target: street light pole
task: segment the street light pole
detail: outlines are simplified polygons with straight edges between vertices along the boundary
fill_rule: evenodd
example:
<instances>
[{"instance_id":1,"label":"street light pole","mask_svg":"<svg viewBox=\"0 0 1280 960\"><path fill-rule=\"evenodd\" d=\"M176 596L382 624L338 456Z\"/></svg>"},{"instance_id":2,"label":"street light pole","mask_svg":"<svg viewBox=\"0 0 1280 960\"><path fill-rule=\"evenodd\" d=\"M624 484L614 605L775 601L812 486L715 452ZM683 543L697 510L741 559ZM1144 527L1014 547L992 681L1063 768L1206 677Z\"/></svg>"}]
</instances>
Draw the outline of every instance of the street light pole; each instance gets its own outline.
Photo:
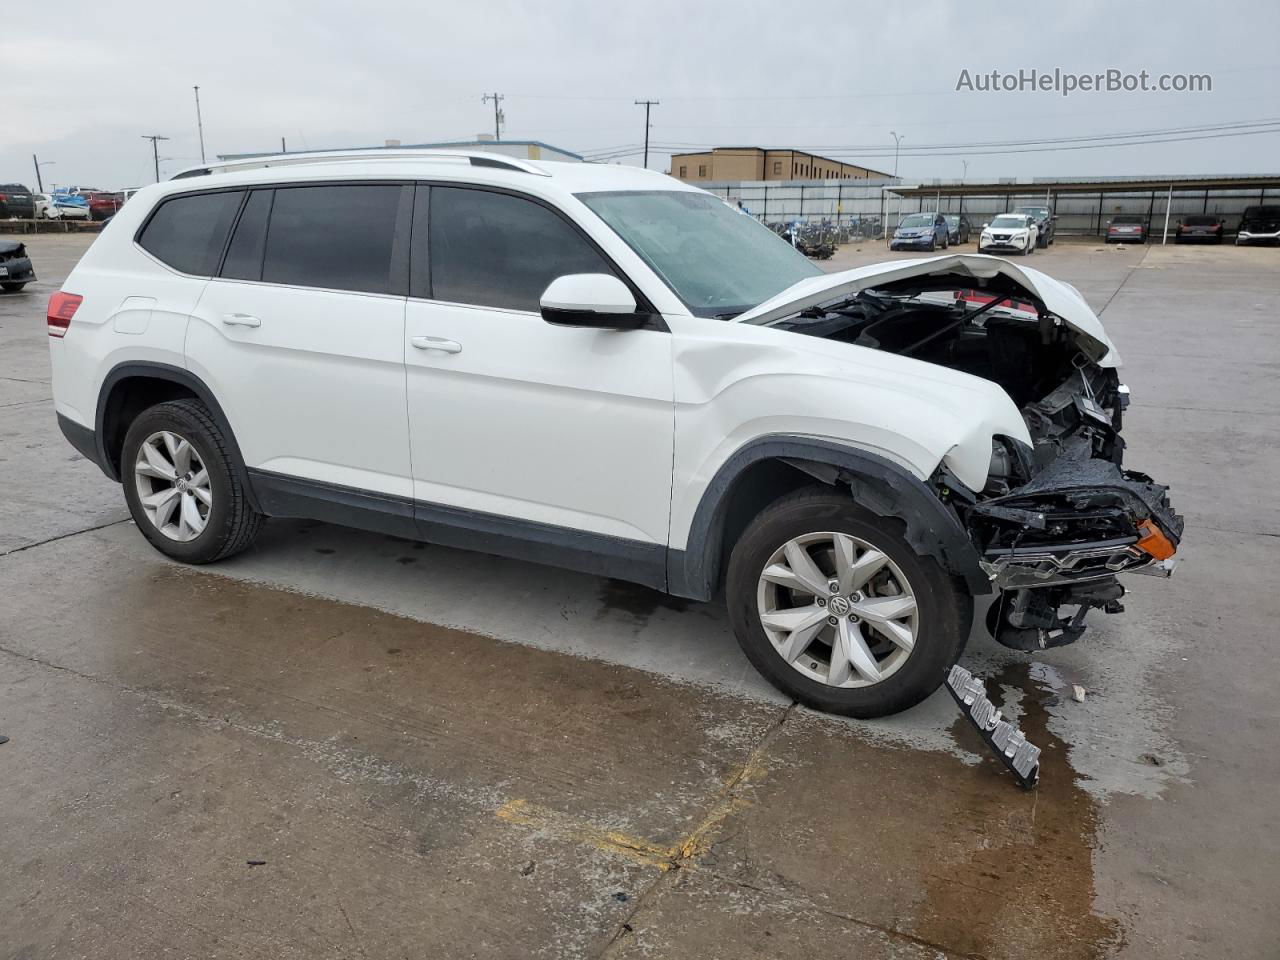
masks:
<instances>
[{"instance_id":1,"label":"street light pole","mask_svg":"<svg viewBox=\"0 0 1280 960\"><path fill-rule=\"evenodd\" d=\"M151 141L153 146L153 153L155 176L156 183L160 182L159 168L158 145L158 141L171 139L166 136L158 135L142 135L142 139L147 139Z\"/></svg>"},{"instance_id":2,"label":"street light pole","mask_svg":"<svg viewBox=\"0 0 1280 960\"><path fill-rule=\"evenodd\" d=\"M56 163L52 161L39 162L36 154L32 155L37 177L38 192L44 193L40 168L45 165L53 165Z\"/></svg>"},{"instance_id":3,"label":"street light pole","mask_svg":"<svg viewBox=\"0 0 1280 960\"><path fill-rule=\"evenodd\" d=\"M897 178L898 174L899 146L900 140L905 139L905 135L900 137L895 131L890 131L895 141L895 152L894 177Z\"/></svg>"},{"instance_id":4,"label":"street light pole","mask_svg":"<svg viewBox=\"0 0 1280 960\"><path fill-rule=\"evenodd\" d=\"M206 162L205 155L205 150L199 93L199 86L196 84L193 88L195 96L195 102L197 118L201 159L202 164Z\"/></svg>"}]
</instances>

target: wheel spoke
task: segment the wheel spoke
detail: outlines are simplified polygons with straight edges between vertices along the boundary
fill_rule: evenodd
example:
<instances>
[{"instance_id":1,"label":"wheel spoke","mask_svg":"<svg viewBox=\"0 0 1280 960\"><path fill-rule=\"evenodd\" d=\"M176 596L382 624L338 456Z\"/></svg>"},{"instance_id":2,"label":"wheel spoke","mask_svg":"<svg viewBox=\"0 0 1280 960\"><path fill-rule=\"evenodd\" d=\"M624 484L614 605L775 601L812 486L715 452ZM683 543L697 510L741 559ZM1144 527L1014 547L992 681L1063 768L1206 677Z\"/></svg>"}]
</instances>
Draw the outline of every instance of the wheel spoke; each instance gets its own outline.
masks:
<instances>
[{"instance_id":1,"label":"wheel spoke","mask_svg":"<svg viewBox=\"0 0 1280 960\"><path fill-rule=\"evenodd\" d=\"M826 624L828 614L825 609L814 605L764 613L760 616L762 623L767 629L787 634L785 641L777 647L787 663L792 663L808 646Z\"/></svg>"},{"instance_id":2,"label":"wheel spoke","mask_svg":"<svg viewBox=\"0 0 1280 960\"><path fill-rule=\"evenodd\" d=\"M841 571L841 586L842 592L849 593L860 589L877 573L885 567L888 562L888 556L877 549L870 548L865 550L849 568L847 572L847 584L845 571Z\"/></svg>"},{"instance_id":3,"label":"wheel spoke","mask_svg":"<svg viewBox=\"0 0 1280 960\"><path fill-rule=\"evenodd\" d=\"M905 620L916 613L916 604L914 599L909 593L895 596L867 598L854 606L854 612L868 622L870 626L902 649L909 652L914 647L914 635L909 625L898 621Z\"/></svg>"},{"instance_id":4,"label":"wheel spoke","mask_svg":"<svg viewBox=\"0 0 1280 960\"><path fill-rule=\"evenodd\" d=\"M173 461L177 474L184 475L191 471L191 464L193 449L191 444L183 438L177 438L178 441L173 451Z\"/></svg>"},{"instance_id":5,"label":"wheel spoke","mask_svg":"<svg viewBox=\"0 0 1280 960\"><path fill-rule=\"evenodd\" d=\"M155 508L154 521L157 528L163 528L171 522L179 506L180 496L177 491L171 488L169 492L175 495L164 498Z\"/></svg>"},{"instance_id":6,"label":"wheel spoke","mask_svg":"<svg viewBox=\"0 0 1280 960\"><path fill-rule=\"evenodd\" d=\"M858 627L847 620L840 620L838 631L841 639L840 645L850 664L862 677L871 682L878 682L881 678L879 667Z\"/></svg>"},{"instance_id":7,"label":"wheel spoke","mask_svg":"<svg viewBox=\"0 0 1280 960\"><path fill-rule=\"evenodd\" d=\"M193 538L201 533L205 526L205 519L200 516L195 497L190 494L182 496L181 505L182 527Z\"/></svg>"},{"instance_id":8,"label":"wheel spoke","mask_svg":"<svg viewBox=\"0 0 1280 960\"><path fill-rule=\"evenodd\" d=\"M784 552L793 575L804 591L824 598L830 595L827 578L816 565L805 547L793 539L785 545Z\"/></svg>"},{"instance_id":9,"label":"wheel spoke","mask_svg":"<svg viewBox=\"0 0 1280 960\"><path fill-rule=\"evenodd\" d=\"M152 443L146 442L141 448L146 464L138 464L139 473L161 479L174 480L177 475L173 465Z\"/></svg>"}]
</instances>

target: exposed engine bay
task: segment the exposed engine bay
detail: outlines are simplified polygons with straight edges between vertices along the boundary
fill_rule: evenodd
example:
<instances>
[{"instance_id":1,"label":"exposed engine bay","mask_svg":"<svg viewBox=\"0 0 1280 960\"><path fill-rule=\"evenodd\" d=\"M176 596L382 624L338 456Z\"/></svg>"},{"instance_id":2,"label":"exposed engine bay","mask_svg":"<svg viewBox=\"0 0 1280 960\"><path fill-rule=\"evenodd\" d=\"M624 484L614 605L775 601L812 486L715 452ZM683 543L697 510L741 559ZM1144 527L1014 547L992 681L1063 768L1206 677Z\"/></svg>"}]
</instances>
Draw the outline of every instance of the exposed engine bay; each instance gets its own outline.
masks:
<instances>
[{"instance_id":1,"label":"exposed engine bay","mask_svg":"<svg viewBox=\"0 0 1280 960\"><path fill-rule=\"evenodd\" d=\"M985 488L970 491L943 466L931 480L937 495L956 511L999 594L988 615L988 627L997 641L1015 649L1032 650L1072 643L1084 632L1084 618L1092 608L1121 613L1124 589L1115 575L1129 571L1168 576L1184 524L1169 504L1167 489L1142 473L1123 469L1124 440L1119 436L1129 397L1114 368L1098 363L1106 349L1056 319L1036 296L1003 273L984 280L960 273L918 276L890 281L842 299L813 306L774 325L796 332L894 353L981 377L1000 385L1019 408L1033 441L1030 446L1015 438L996 437Z\"/></svg>"}]
</instances>

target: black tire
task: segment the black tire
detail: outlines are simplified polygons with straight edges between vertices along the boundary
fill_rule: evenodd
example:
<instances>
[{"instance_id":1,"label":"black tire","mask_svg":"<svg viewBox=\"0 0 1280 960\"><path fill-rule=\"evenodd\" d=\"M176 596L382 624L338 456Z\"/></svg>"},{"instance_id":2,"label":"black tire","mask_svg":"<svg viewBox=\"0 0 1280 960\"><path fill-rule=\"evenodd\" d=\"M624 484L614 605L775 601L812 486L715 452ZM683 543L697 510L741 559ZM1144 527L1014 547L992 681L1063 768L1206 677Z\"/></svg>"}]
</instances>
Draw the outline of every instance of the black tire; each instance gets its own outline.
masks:
<instances>
[{"instance_id":1,"label":"black tire","mask_svg":"<svg viewBox=\"0 0 1280 960\"><path fill-rule=\"evenodd\" d=\"M10 282L0 283L0 289L2 289L6 292L19 292L25 287L27 282Z\"/></svg>"},{"instance_id":2,"label":"black tire","mask_svg":"<svg viewBox=\"0 0 1280 960\"><path fill-rule=\"evenodd\" d=\"M121 471L126 501L137 527L156 549L168 556L186 563L203 564L225 559L251 546L265 518L251 507L230 455L222 432L202 403L192 398L165 402L146 409L134 419L125 436L121 457ZM208 473L213 501L204 530L191 540L183 542L169 538L154 525L142 508L133 469L139 450L146 438L159 431L171 431L190 442Z\"/></svg>"},{"instance_id":3,"label":"black tire","mask_svg":"<svg viewBox=\"0 0 1280 960\"><path fill-rule=\"evenodd\" d=\"M927 248L925 249L929 252L934 252L937 246L936 239L931 239Z\"/></svg>"},{"instance_id":4,"label":"black tire","mask_svg":"<svg viewBox=\"0 0 1280 960\"><path fill-rule=\"evenodd\" d=\"M965 584L947 573L931 554L917 552L902 536L902 522L877 516L830 487L808 487L776 501L758 515L733 547L727 572L725 601L739 645L755 668L778 689L813 709L860 718L875 718L901 712L924 700L942 684L946 674L964 650L973 620L973 599ZM757 587L762 569L780 545L803 534L821 531L851 534L883 550L904 574L917 598L919 617L916 640L909 658L891 676L871 686L851 688L829 686L805 676L786 663L766 634L758 613Z\"/></svg>"}]
</instances>

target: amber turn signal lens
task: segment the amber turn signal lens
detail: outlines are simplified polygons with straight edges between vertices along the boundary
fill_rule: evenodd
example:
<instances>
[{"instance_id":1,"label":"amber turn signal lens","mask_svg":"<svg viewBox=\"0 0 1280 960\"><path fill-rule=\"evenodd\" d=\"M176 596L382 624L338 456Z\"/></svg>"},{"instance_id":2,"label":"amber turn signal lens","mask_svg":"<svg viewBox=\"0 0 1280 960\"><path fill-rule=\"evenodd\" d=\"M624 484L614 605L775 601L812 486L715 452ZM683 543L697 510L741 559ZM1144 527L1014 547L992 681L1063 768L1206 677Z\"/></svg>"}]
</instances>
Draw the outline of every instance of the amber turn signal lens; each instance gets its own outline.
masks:
<instances>
[{"instance_id":1,"label":"amber turn signal lens","mask_svg":"<svg viewBox=\"0 0 1280 960\"><path fill-rule=\"evenodd\" d=\"M1147 520L1138 526L1143 535L1137 542L1137 547L1146 552L1157 560L1166 560L1175 554L1176 548L1151 520Z\"/></svg>"}]
</instances>

